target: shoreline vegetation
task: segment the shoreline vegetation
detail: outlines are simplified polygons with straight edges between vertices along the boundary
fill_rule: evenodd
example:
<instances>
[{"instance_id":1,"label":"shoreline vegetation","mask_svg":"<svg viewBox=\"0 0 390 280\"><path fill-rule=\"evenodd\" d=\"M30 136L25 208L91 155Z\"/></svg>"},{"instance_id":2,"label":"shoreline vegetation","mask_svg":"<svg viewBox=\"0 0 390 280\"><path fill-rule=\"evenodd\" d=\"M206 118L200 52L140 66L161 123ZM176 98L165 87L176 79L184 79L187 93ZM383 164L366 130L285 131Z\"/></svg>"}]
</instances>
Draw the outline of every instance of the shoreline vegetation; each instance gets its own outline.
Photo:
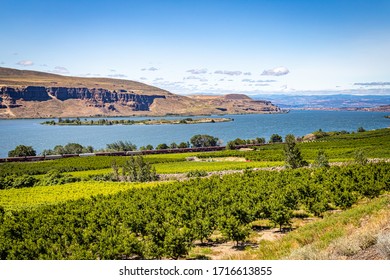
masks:
<instances>
[{"instance_id":1,"label":"shoreline vegetation","mask_svg":"<svg viewBox=\"0 0 390 280\"><path fill-rule=\"evenodd\" d=\"M117 120L102 119L96 120L88 120L86 119L82 120L79 118L73 119L65 118L67 119L59 118L57 121L53 120L47 121L40 123L43 125L154 125L177 124L192 124L209 123L213 123L230 122L235 120L231 118L203 118L195 119L191 118L175 119L169 120L171 119L156 119L134 120L127 119Z\"/></svg>"},{"instance_id":2,"label":"shoreline vegetation","mask_svg":"<svg viewBox=\"0 0 390 280\"><path fill-rule=\"evenodd\" d=\"M301 142L291 134L283 138L276 134L270 138L271 145L260 146L252 150L227 150L204 153L166 154L154 154L132 157L77 157L56 159L50 162L3 163L0 170L0 248L2 259L178 259L186 260L227 259L386 259L390 258L388 229L390 213L389 208L390 174L389 129L366 131L361 127L354 133L315 131L311 140ZM194 146L214 146L218 139L208 135L196 135L188 141ZM63 147L65 152L75 152L79 145L74 143ZM118 149L131 148L130 142L113 143ZM236 139L229 146L233 147L252 140Z\"/></svg>"}]
</instances>

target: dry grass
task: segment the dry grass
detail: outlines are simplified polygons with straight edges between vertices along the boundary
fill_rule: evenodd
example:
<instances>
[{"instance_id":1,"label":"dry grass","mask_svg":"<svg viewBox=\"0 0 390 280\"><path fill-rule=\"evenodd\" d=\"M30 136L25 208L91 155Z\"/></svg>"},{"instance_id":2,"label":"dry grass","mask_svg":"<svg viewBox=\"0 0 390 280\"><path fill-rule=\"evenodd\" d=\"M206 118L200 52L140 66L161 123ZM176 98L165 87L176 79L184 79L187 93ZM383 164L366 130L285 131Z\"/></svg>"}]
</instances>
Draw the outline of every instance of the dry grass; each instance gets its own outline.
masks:
<instances>
[{"instance_id":1,"label":"dry grass","mask_svg":"<svg viewBox=\"0 0 390 280\"><path fill-rule=\"evenodd\" d=\"M383 232L378 235L377 242L377 249L379 252L383 257L384 258L390 260L390 233L388 230L387 232Z\"/></svg>"},{"instance_id":2,"label":"dry grass","mask_svg":"<svg viewBox=\"0 0 390 280\"><path fill-rule=\"evenodd\" d=\"M358 224L354 223L347 224L344 229L344 234L330 242L328 246L322 248L315 242L296 249L291 252L287 259L311 260L322 259L330 259L334 260L341 259L348 259L365 258L365 251L373 247L377 248L377 250L381 250L383 257L387 258L390 257L390 234L379 234L382 230L390 225L390 210L387 206L371 215L364 216L360 219Z\"/></svg>"},{"instance_id":3,"label":"dry grass","mask_svg":"<svg viewBox=\"0 0 390 280\"><path fill-rule=\"evenodd\" d=\"M380 259L379 254L375 248L377 247L378 234L390 225L390 196L388 195L383 197L371 200L366 200L353 208L343 212L332 214L324 219L307 224L291 232L276 240L260 240L257 249L249 249L241 254L237 259L293 259L297 260L304 259L316 260L333 259ZM382 248L387 248L383 244Z\"/></svg>"}]
</instances>

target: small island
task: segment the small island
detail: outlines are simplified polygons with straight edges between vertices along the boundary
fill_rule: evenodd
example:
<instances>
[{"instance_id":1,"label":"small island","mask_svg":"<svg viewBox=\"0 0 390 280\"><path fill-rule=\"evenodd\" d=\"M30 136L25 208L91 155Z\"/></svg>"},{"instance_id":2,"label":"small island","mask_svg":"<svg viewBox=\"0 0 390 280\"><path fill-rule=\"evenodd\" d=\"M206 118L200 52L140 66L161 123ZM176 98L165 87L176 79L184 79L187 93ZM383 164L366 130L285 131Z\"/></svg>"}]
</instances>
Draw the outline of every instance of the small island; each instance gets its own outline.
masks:
<instances>
[{"instance_id":1,"label":"small island","mask_svg":"<svg viewBox=\"0 0 390 280\"><path fill-rule=\"evenodd\" d=\"M86 119L82 120L79 118L71 119L67 118L65 119L59 118L58 121L53 120L47 121L40 123L43 125L71 125L69 126L76 125L153 125L176 124L192 124L209 123L213 123L230 122L235 120L231 118L203 118L195 119L191 118L175 119L152 119L138 120L122 119L118 120L108 119L90 120Z\"/></svg>"}]
</instances>

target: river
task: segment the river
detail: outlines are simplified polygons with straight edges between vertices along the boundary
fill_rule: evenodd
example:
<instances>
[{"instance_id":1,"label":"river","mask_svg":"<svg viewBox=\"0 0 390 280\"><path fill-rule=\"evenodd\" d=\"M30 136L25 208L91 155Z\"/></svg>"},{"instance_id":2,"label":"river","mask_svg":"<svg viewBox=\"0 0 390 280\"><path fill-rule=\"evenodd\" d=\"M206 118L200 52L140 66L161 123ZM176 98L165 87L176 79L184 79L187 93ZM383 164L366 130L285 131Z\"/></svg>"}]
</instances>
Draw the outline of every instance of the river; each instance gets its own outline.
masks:
<instances>
[{"instance_id":1,"label":"river","mask_svg":"<svg viewBox=\"0 0 390 280\"><path fill-rule=\"evenodd\" d=\"M155 146L160 143L187 142L194 134L208 134L219 138L223 144L236 138L249 139L263 136L267 141L274 132L284 137L288 133L299 137L320 129L324 131L336 131L345 130L350 132L355 131L361 126L367 130L390 127L390 120L383 117L389 113L375 112L325 111L291 111L286 114L239 115L219 116L234 118L233 122L180 125L124 125L102 126L56 126L40 125L43 121L52 119L30 119L0 120L0 157L6 157L9 151L21 144L31 146L39 153L46 149L52 149L57 145L64 145L71 142L79 143L85 146L90 145L97 149L105 148L106 144L115 142L120 140L133 142L138 147L149 144ZM181 118L185 117L163 117L167 119ZM134 117L130 119L142 119L139 117Z\"/></svg>"}]
</instances>

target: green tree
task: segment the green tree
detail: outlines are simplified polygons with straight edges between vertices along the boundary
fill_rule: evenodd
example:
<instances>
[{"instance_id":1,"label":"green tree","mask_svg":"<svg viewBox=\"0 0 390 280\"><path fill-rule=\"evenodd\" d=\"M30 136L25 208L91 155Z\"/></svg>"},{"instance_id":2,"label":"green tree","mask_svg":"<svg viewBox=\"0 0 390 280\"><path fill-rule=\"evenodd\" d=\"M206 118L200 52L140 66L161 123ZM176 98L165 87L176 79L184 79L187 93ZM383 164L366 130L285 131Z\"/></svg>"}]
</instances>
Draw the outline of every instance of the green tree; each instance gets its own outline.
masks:
<instances>
[{"instance_id":1,"label":"green tree","mask_svg":"<svg viewBox=\"0 0 390 280\"><path fill-rule=\"evenodd\" d=\"M285 224L286 225L290 226L292 217L293 211L297 206L299 197L289 186L286 190L278 189L274 191L273 196L269 197L268 202L267 200L268 206L269 218L275 225L279 225L280 232L282 229Z\"/></svg>"},{"instance_id":2,"label":"green tree","mask_svg":"<svg viewBox=\"0 0 390 280\"><path fill-rule=\"evenodd\" d=\"M38 181L39 180L34 177L29 175L23 175L21 176L16 178L16 179L13 186L14 188L18 188L33 187Z\"/></svg>"},{"instance_id":3,"label":"green tree","mask_svg":"<svg viewBox=\"0 0 390 280\"><path fill-rule=\"evenodd\" d=\"M284 149L286 166L290 168L297 168L305 166L308 164L303 158L301 154L300 150L296 145L295 139L294 135L290 134L286 136L286 143Z\"/></svg>"},{"instance_id":4,"label":"green tree","mask_svg":"<svg viewBox=\"0 0 390 280\"><path fill-rule=\"evenodd\" d=\"M193 135L195 136L191 137L190 141L193 147L204 147L217 146L218 144L218 138L208 135L203 135L197 134L199 135Z\"/></svg>"},{"instance_id":5,"label":"green tree","mask_svg":"<svg viewBox=\"0 0 390 280\"><path fill-rule=\"evenodd\" d=\"M192 246L193 236L192 232L186 227L180 228L179 229L171 226L167 231L164 241L164 255L165 255L176 260L180 257L187 255L189 251Z\"/></svg>"},{"instance_id":6,"label":"green tree","mask_svg":"<svg viewBox=\"0 0 390 280\"><path fill-rule=\"evenodd\" d=\"M61 155L66 153L66 152L63 146L61 145L56 145L53 150L54 152L54 154Z\"/></svg>"},{"instance_id":7,"label":"green tree","mask_svg":"<svg viewBox=\"0 0 390 280\"><path fill-rule=\"evenodd\" d=\"M360 150L355 151L354 156L354 162L361 165L366 165L368 162L368 160L363 151L364 150L358 149Z\"/></svg>"},{"instance_id":8,"label":"green tree","mask_svg":"<svg viewBox=\"0 0 390 280\"><path fill-rule=\"evenodd\" d=\"M117 164L116 160L113 160L111 165L113 170L112 176L112 180L114 181L118 181L119 179L119 166Z\"/></svg>"},{"instance_id":9,"label":"green tree","mask_svg":"<svg viewBox=\"0 0 390 280\"><path fill-rule=\"evenodd\" d=\"M283 140L281 136L277 134L272 134L270 138L269 143L278 143L283 142Z\"/></svg>"},{"instance_id":10,"label":"green tree","mask_svg":"<svg viewBox=\"0 0 390 280\"><path fill-rule=\"evenodd\" d=\"M41 155L45 156L48 155L54 155L55 154L53 150L49 149L44 149L41 153Z\"/></svg>"},{"instance_id":11,"label":"green tree","mask_svg":"<svg viewBox=\"0 0 390 280\"><path fill-rule=\"evenodd\" d=\"M203 245L207 239L211 236L215 229L215 223L214 221L206 211L202 210L196 212L196 217L192 222L191 227L194 232L195 238L201 241Z\"/></svg>"},{"instance_id":12,"label":"green tree","mask_svg":"<svg viewBox=\"0 0 390 280\"><path fill-rule=\"evenodd\" d=\"M266 141L264 137L258 137L255 139L255 143L253 144L264 144Z\"/></svg>"},{"instance_id":13,"label":"green tree","mask_svg":"<svg viewBox=\"0 0 390 280\"><path fill-rule=\"evenodd\" d=\"M224 218L221 222L221 231L224 236L230 240L232 240L236 242L236 246L238 246L240 241L242 242L246 240L246 239L249 235L250 231L250 229L249 225L241 224L239 220L233 216L229 216L231 217Z\"/></svg>"},{"instance_id":14,"label":"green tree","mask_svg":"<svg viewBox=\"0 0 390 280\"><path fill-rule=\"evenodd\" d=\"M321 168L322 167L326 167L326 168L330 167L327 155L325 154L324 150L320 149L317 154L317 156L314 162L313 166Z\"/></svg>"},{"instance_id":15,"label":"green tree","mask_svg":"<svg viewBox=\"0 0 390 280\"><path fill-rule=\"evenodd\" d=\"M53 170L48 171L45 175L40 178L39 185L46 186L59 185L67 183L79 181L81 179L77 178L76 178L70 175L66 175L62 174L57 170L55 169L51 169Z\"/></svg>"},{"instance_id":16,"label":"green tree","mask_svg":"<svg viewBox=\"0 0 390 280\"><path fill-rule=\"evenodd\" d=\"M270 220L279 226L280 231L282 231L282 227L285 225L289 225L291 224L292 214L292 210L287 207L286 206L279 203L280 204L275 204L271 209Z\"/></svg>"},{"instance_id":17,"label":"green tree","mask_svg":"<svg viewBox=\"0 0 390 280\"><path fill-rule=\"evenodd\" d=\"M140 149L141 151L148 150L152 150L155 148L151 145L149 144L145 146L141 146Z\"/></svg>"},{"instance_id":18,"label":"green tree","mask_svg":"<svg viewBox=\"0 0 390 280\"><path fill-rule=\"evenodd\" d=\"M243 145L247 144L247 141L245 140L239 138L235 138L237 139L228 142L226 146L226 149L236 149L234 148L238 145ZM249 140L248 140L249 143L251 141Z\"/></svg>"},{"instance_id":19,"label":"green tree","mask_svg":"<svg viewBox=\"0 0 390 280\"><path fill-rule=\"evenodd\" d=\"M168 149L169 148L167 144L163 143L160 143L162 144L158 144L156 147L156 150L161 150Z\"/></svg>"},{"instance_id":20,"label":"green tree","mask_svg":"<svg viewBox=\"0 0 390 280\"><path fill-rule=\"evenodd\" d=\"M65 154L78 154L83 153L83 151L84 147L81 145L77 143L69 143L64 146Z\"/></svg>"},{"instance_id":21,"label":"green tree","mask_svg":"<svg viewBox=\"0 0 390 280\"><path fill-rule=\"evenodd\" d=\"M137 149L136 145L135 145L129 141L119 141L109 144L106 145L108 150L117 151L133 151Z\"/></svg>"},{"instance_id":22,"label":"green tree","mask_svg":"<svg viewBox=\"0 0 390 280\"><path fill-rule=\"evenodd\" d=\"M313 133L315 137L315 139L318 139L329 136L329 133L325 132L321 129L320 129L317 131L313 132Z\"/></svg>"},{"instance_id":23,"label":"green tree","mask_svg":"<svg viewBox=\"0 0 390 280\"><path fill-rule=\"evenodd\" d=\"M135 157L131 156L129 160L126 161L122 168L122 176L123 180L133 182L144 182L157 180L158 176L157 175L154 167L153 167L140 156ZM117 164L113 165L113 170L114 174L117 173L117 168L119 168L115 165Z\"/></svg>"},{"instance_id":24,"label":"green tree","mask_svg":"<svg viewBox=\"0 0 390 280\"><path fill-rule=\"evenodd\" d=\"M94 152L94 148L91 146L86 146L85 148L84 146L82 152L85 153L93 153Z\"/></svg>"},{"instance_id":25,"label":"green tree","mask_svg":"<svg viewBox=\"0 0 390 280\"><path fill-rule=\"evenodd\" d=\"M146 150L153 150L154 148L151 144L147 144L149 145L146 145Z\"/></svg>"},{"instance_id":26,"label":"green tree","mask_svg":"<svg viewBox=\"0 0 390 280\"><path fill-rule=\"evenodd\" d=\"M357 129L357 132L361 133L359 132L365 132L366 130L362 127L360 127Z\"/></svg>"},{"instance_id":27,"label":"green tree","mask_svg":"<svg viewBox=\"0 0 390 280\"><path fill-rule=\"evenodd\" d=\"M174 142L172 142L169 147L171 149L179 148L178 147L178 145Z\"/></svg>"},{"instance_id":28,"label":"green tree","mask_svg":"<svg viewBox=\"0 0 390 280\"><path fill-rule=\"evenodd\" d=\"M32 146L19 145L15 147L15 149L8 152L8 157L17 157L32 156L36 156L36 152L32 147Z\"/></svg>"},{"instance_id":29,"label":"green tree","mask_svg":"<svg viewBox=\"0 0 390 280\"><path fill-rule=\"evenodd\" d=\"M178 146L178 148L189 148L189 146L190 146L188 142L181 142Z\"/></svg>"}]
</instances>

